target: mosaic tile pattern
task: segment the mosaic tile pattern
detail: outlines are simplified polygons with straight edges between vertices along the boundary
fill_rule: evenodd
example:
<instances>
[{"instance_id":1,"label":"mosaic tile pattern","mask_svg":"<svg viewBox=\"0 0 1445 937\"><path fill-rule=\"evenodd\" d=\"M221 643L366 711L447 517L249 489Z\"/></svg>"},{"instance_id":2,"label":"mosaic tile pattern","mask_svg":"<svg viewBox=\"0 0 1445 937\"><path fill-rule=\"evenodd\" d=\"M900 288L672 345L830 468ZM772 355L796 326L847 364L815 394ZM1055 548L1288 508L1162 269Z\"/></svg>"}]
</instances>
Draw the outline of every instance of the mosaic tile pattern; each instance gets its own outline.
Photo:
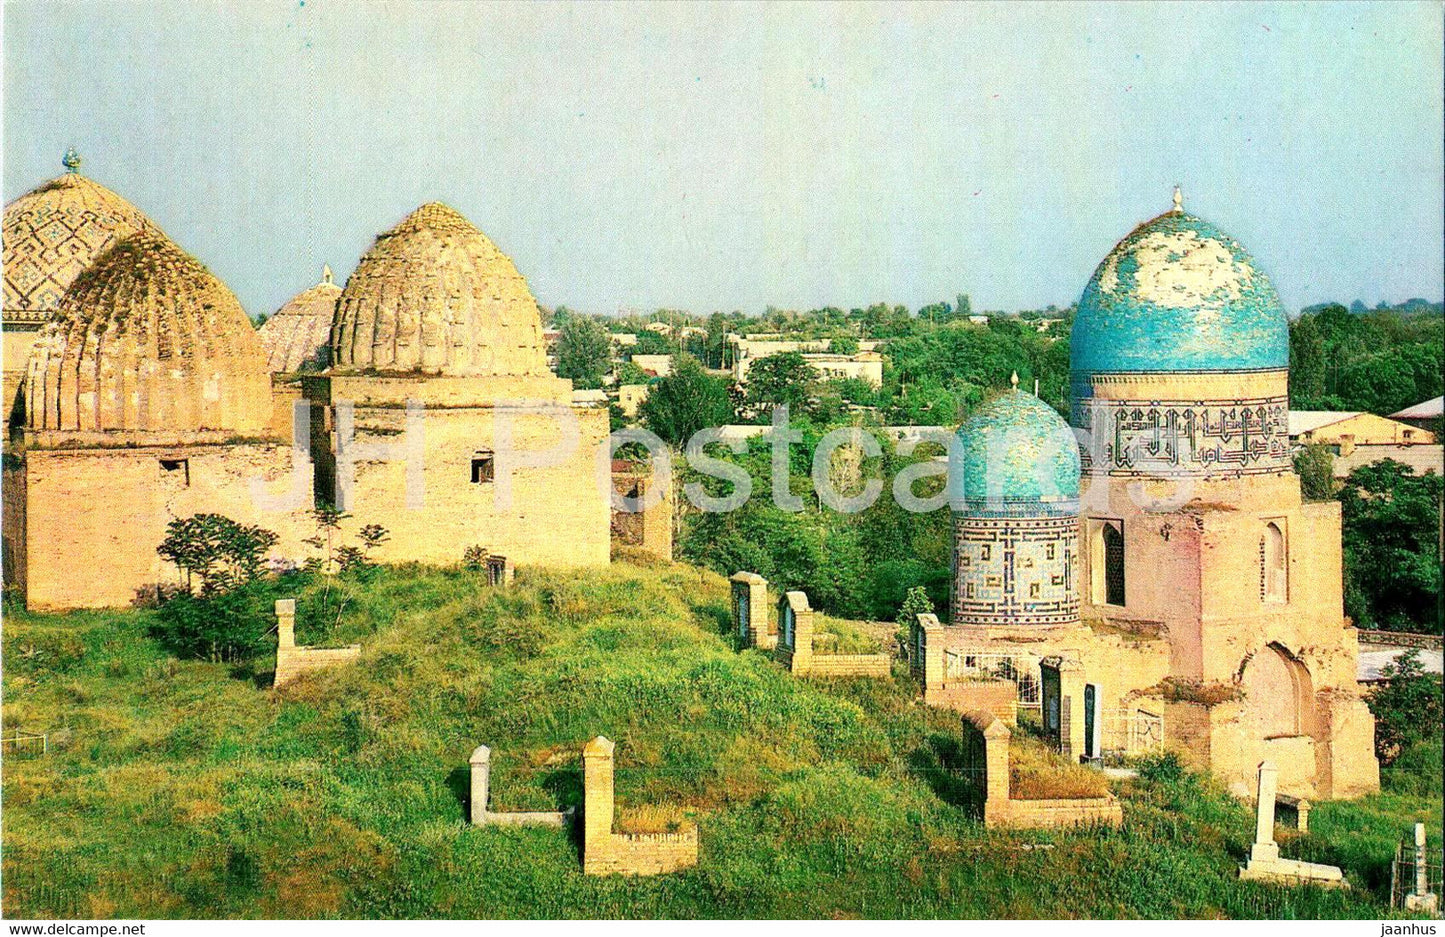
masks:
<instances>
[{"instance_id":1,"label":"mosaic tile pattern","mask_svg":"<svg viewBox=\"0 0 1445 937\"><path fill-rule=\"evenodd\" d=\"M961 454L950 472L951 494L955 509L973 514L1006 513L1040 514L1040 504L1053 504L1065 511L1076 511L1079 490L1080 460L1075 435L1063 418L1049 406L1032 395L1015 389L992 400L958 430Z\"/></svg>"},{"instance_id":2,"label":"mosaic tile pattern","mask_svg":"<svg viewBox=\"0 0 1445 937\"><path fill-rule=\"evenodd\" d=\"M67 289L82 271L119 240L153 225L141 212L123 198L77 172L69 172L20 197L5 207L3 221L4 320L8 323L44 322L54 313Z\"/></svg>"},{"instance_id":3,"label":"mosaic tile pattern","mask_svg":"<svg viewBox=\"0 0 1445 937\"><path fill-rule=\"evenodd\" d=\"M1171 477L1198 476L1224 477L1293 471L1289 448L1287 398L1280 396L1226 401L1182 400L1074 400L1074 420L1078 427L1099 433L1082 450L1083 471L1092 475Z\"/></svg>"},{"instance_id":4,"label":"mosaic tile pattern","mask_svg":"<svg viewBox=\"0 0 1445 937\"><path fill-rule=\"evenodd\" d=\"M1288 331L1286 314L1270 281L1236 240L1198 217L1176 210L1156 217L1133 230L1104 258L1083 292L1071 334L1071 369L1077 373L1153 372L1267 369L1288 366Z\"/></svg>"},{"instance_id":5,"label":"mosaic tile pattern","mask_svg":"<svg viewBox=\"0 0 1445 937\"><path fill-rule=\"evenodd\" d=\"M1078 622L1079 597L1076 585L1077 566L1078 518L1074 516L983 518L954 515L954 567L953 624L984 625L1066 625Z\"/></svg>"}]
</instances>

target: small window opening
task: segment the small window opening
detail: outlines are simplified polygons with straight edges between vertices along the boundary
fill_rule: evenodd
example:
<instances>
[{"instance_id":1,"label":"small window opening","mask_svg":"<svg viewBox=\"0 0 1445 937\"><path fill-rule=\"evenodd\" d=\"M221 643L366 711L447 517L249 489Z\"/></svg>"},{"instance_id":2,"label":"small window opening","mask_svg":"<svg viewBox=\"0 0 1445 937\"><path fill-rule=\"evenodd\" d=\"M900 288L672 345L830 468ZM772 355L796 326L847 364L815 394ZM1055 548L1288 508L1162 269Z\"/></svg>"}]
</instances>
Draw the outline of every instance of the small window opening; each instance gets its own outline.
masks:
<instances>
[{"instance_id":1,"label":"small window opening","mask_svg":"<svg viewBox=\"0 0 1445 937\"><path fill-rule=\"evenodd\" d=\"M474 455L471 461L471 482L477 484L490 483L494 481L494 454L489 450L478 450Z\"/></svg>"},{"instance_id":2,"label":"small window opening","mask_svg":"<svg viewBox=\"0 0 1445 937\"><path fill-rule=\"evenodd\" d=\"M189 464L189 459L169 459L163 458L159 460L163 472L173 473L183 486L188 487L190 483Z\"/></svg>"}]
</instances>

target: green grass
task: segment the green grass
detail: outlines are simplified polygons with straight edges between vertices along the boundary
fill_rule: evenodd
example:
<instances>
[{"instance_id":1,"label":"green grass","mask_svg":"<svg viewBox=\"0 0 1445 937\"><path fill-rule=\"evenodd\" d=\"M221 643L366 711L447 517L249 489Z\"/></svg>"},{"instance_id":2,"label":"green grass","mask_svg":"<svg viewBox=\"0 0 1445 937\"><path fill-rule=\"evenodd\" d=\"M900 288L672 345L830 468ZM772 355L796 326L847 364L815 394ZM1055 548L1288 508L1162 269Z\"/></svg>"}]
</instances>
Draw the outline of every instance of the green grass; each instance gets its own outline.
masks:
<instances>
[{"instance_id":1,"label":"green grass","mask_svg":"<svg viewBox=\"0 0 1445 937\"><path fill-rule=\"evenodd\" d=\"M4 629L4 716L7 728L52 732L50 756L4 762L3 910L10 917L1380 917L1389 914L1377 876L1412 817L1441 823L1438 763L1434 793L1392 793L1316 809L1312 834L1285 842L1285 855L1339 862L1361 887L1345 893L1237 881L1252 828L1250 811L1199 776L1118 787L1127 821L1117 832L985 832L956 776L958 716L919 705L909 680L795 680L759 651L737 651L729 634L726 581L686 566L619 564L586 574L524 570L508 592L489 591L474 574L421 568L382 569L364 588L352 582L340 624L317 626L322 587L297 581L302 643L362 641L361 661L271 691L264 660L251 667L173 660L149 634L151 612L7 614ZM495 809L551 809L580 802L579 746L597 733L618 741L618 805L643 825L688 816L701 827L701 862L695 870L649 879L583 877L571 833L545 829L472 829L464 821L468 753L480 742L492 746Z\"/></svg>"}]
</instances>

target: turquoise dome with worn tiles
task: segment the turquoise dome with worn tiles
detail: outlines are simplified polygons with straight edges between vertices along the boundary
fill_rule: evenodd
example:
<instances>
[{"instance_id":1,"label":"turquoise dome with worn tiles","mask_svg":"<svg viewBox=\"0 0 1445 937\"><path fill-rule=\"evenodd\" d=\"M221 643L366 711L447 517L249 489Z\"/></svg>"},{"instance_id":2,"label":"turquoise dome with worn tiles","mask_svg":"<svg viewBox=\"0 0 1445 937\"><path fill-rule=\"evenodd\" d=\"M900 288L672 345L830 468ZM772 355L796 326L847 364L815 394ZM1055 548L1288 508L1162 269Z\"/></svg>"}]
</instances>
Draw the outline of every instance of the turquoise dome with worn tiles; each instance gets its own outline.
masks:
<instances>
[{"instance_id":1,"label":"turquoise dome with worn tiles","mask_svg":"<svg viewBox=\"0 0 1445 937\"><path fill-rule=\"evenodd\" d=\"M1071 367L1076 374L1102 373L1259 370L1288 367L1288 328L1286 315L1273 286L1241 244L1205 220L1184 212L1176 191L1176 208L1137 227L1108 254L1084 289L1072 328Z\"/></svg>"},{"instance_id":2,"label":"turquoise dome with worn tiles","mask_svg":"<svg viewBox=\"0 0 1445 937\"><path fill-rule=\"evenodd\" d=\"M1014 389L990 401L958 430L958 447L951 457L950 491L954 509L969 513L994 514L1077 512L1081 468L1077 439L1065 420L1051 407L1033 395Z\"/></svg>"}]
</instances>

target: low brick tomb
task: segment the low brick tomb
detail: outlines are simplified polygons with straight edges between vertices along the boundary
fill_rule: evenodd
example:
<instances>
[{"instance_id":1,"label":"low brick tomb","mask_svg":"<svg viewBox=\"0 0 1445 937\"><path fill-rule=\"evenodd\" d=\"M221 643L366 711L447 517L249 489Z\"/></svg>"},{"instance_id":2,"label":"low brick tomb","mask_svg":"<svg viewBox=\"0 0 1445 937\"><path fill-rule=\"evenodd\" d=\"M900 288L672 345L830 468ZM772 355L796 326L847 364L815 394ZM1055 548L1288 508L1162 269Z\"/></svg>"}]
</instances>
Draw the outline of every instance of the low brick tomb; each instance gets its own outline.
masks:
<instances>
[{"instance_id":1,"label":"low brick tomb","mask_svg":"<svg viewBox=\"0 0 1445 937\"><path fill-rule=\"evenodd\" d=\"M1117 826L1122 825L1122 810L1114 796L1030 800L1014 799L1011 794L1010 763L1010 730L995 714L985 711L974 711L962 717L963 773L974 785L981 799L985 827L1050 828L1097 824Z\"/></svg>"},{"instance_id":2,"label":"low brick tomb","mask_svg":"<svg viewBox=\"0 0 1445 937\"><path fill-rule=\"evenodd\" d=\"M277 656L273 687L280 687L311 671L354 660L360 653L361 645L355 644L332 648L297 646L295 642L295 599L284 599L275 601L278 636Z\"/></svg>"},{"instance_id":3,"label":"low brick tomb","mask_svg":"<svg viewBox=\"0 0 1445 937\"><path fill-rule=\"evenodd\" d=\"M934 613L919 613L910 627L910 670L921 681L924 703L965 713L978 710L987 710L1009 724L1015 721L1019 694L1017 683L1011 680L949 677L947 670L944 638L946 629Z\"/></svg>"},{"instance_id":4,"label":"low brick tomb","mask_svg":"<svg viewBox=\"0 0 1445 937\"><path fill-rule=\"evenodd\" d=\"M1082 665L1078 661L1056 655L1044 658L1040 663L1040 683L1042 718L1044 736L1051 746L1067 758L1075 760L1085 752L1084 675Z\"/></svg>"},{"instance_id":5,"label":"low brick tomb","mask_svg":"<svg viewBox=\"0 0 1445 937\"><path fill-rule=\"evenodd\" d=\"M505 587L512 584L515 573L514 563L505 556L493 555L488 555L485 560L485 568L488 585L495 587Z\"/></svg>"},{"instance_id":6,"label":"low brick tomb","mask_svg":"<svg viewBox=\"0 0 1445 937\"><path fill-rule=\"evenodd\" d=\"M752 572L741 571L730 577L732 602L732 619L734 632L744 645L770 650L776 646L777 636L771 626L768 601L768 580Z\"/></svg>"},{"instance_id":7,"label":"low brick tomb","mask_svg":"<svg viewBox=\"0 0 1445 937\"><path fill-rule=\"evenodd\" d=\"M696 826L689 823L676 833L618 833L613 831L614 811L614 763L615 743L603 736L597 736L583 748L584 787L583 872L589 875L625 874L630 875L650 875L661 874L696 865L698 858L698 832Z\"/></svg>"},{"instance_id":8,"label":"low brick tomb","mask_svg":"<svg viewBox=\"0 0 1445 937\"><path fill-rule=\"evenodd\" d=\"M1276 798L1276 806L1282 806L1294 812L1296 823L1296 827L1301 833L1308 832L1308 819L1313 804L1307 799L1281 793L1277 793Z\"/></svg>"},{"instance_id":9,"label":"low brick tomb","mask_svg":"<svg viewBox=\"0 0 1445 937\"><path fill-rule=\"evenodd\" d=\"M491 749L485 745L479 745L470 755L470 791L469 816L471 824L475 826L502 825L536 825L554 827L562 827L571 817L573 812L570 808L565 811L496 812L488 810L491 768Z\"/></svg>"},{"instance_id":10,"label":"low brick tomb","mask_svg":"<svg viewBox=\"0 0 1445 937\"><path fill-rule=\"evenodd\" d=\"M1315 884L1328 887L1346 887L1342 871L1334 866L1281 858L1278 845L1274 839L1274 829L1278 779L1277 770L1270 761L1260 763L1258 770L1256 830L1247 865L1240 869L1239 878L1270 881L1285 884Z\"/></svg>"},{"instance_id":11,"label":"low brick tomb","mask_svg":"<svg viewBox=\"0 0 1445 937\"><path fill-rule=\"evenodd\" d=\"M778 605L776 659L785 665L795 676L886 677L891 674L891 657L887 654L820 654L815 652L814 616L806 593L799 591L789 591L780 598Z\"/></svg>"}]
</instances>

